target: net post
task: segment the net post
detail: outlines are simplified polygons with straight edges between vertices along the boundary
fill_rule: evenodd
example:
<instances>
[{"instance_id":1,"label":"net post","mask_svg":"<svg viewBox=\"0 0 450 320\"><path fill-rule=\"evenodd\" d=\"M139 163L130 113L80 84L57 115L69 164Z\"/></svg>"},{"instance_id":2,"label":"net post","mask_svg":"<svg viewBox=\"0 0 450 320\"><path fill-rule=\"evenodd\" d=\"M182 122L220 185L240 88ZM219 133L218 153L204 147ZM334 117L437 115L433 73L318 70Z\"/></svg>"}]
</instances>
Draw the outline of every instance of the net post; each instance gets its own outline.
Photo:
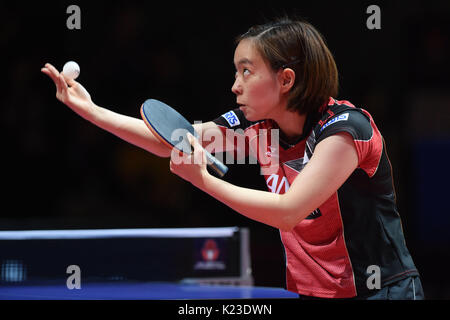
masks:
<instances>
[{"instance_id":1,"label":"net post","mask_svg":"<svg viewBox=\"0 0 450 320\"><path fill-rule=\"evenodd\" d=\"M249 232L248 228L239 228L240 238L240 265L241 269L240 272L240 276L243 285L248 285L252 286L254 283L252 275L251 263L250 242Z\"/></svg>"}]
</instances>

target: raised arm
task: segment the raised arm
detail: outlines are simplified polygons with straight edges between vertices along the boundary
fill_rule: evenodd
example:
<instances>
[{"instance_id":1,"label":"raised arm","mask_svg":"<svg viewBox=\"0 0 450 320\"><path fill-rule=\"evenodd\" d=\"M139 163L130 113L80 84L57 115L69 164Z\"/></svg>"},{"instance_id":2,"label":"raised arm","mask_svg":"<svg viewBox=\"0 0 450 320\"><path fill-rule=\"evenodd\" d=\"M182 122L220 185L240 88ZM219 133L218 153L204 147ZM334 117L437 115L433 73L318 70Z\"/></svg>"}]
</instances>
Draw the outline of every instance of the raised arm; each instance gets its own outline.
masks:
<instances>
[{"instance_id":1,"label":"raised arm","mask_svg":"<svg viewBox=\"0 0 450 320\"><path fill-rule=\"evenodd\" d=\"M126 141L161 157L170 157L170 149L161 143L148 129L142 119L135 118L120 114L94 104L90 95L81 84L72 79L67 79L51 64L47 63L41 71L52 79L56 86L56 98L65 104L80 116L97 126L109 132Z\"/></svg>"}]
</instances>

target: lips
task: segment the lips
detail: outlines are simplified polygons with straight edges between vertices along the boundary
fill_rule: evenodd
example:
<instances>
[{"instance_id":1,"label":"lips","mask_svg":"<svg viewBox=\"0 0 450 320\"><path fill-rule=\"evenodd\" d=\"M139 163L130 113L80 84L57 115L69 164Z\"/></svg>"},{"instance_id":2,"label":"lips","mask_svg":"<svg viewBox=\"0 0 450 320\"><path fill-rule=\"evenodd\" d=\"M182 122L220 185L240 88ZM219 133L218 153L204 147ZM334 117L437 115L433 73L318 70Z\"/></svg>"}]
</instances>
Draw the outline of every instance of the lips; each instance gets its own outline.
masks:
<instances>
[{"instance_id":1,"label":"lips","mask_svg":"<svg viewBox=\"0 0 450 320\"><path fill-rule=\"evenodd\" d=\"M247 107L244 105L240 105L239 108L242 113L243 113L244 117L246 117L248 113Z\"/></svg>"}]
</instances>

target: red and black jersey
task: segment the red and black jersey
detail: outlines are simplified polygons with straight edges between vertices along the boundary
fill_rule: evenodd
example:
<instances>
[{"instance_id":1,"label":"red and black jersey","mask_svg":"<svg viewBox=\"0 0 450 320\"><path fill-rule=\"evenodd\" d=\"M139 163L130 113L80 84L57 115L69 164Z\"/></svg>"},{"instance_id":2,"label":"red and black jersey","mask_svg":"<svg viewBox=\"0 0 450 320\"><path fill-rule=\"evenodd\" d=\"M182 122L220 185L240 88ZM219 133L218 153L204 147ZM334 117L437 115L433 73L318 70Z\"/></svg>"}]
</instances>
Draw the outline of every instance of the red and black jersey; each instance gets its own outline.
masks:
<instances>
[{"instance_id":1,"label":"red and black jersey","mask_svg":"<svg viewBox=\"0 0 450 320\"><path fill-rule=\"evenodd\" d=\"M293 145L286 144L280 139L279 144L275 146L271 137L278 127L273 120L248 121L238 108L226 113L213 121L225 132L229 129L244 135L246 155L254 156L263 168L271 163L267 161L278 147L278 165L271 170L263 172L269 191L277 193L285 193L298 174L308 162L314 152L315 146L325 138L340 132L347 132L353 137L358 156L358 167L338 190L318 208L289 232L279 231L285 249L286 265L286 289L305 295L328 298L346 298L369 293L367 281L372 274L372 266L379 267L382 286L418 273L405 243L400 216L397 210L390 162L387 155L384 141L371 116L366 110L357 108L347 101L340 101L330 98L328 105L321 112L306 119L302 137ZM264 135L266 142L260 143ZM261 144L265 152L260 152Z\"/></svg>"}]
</instances>

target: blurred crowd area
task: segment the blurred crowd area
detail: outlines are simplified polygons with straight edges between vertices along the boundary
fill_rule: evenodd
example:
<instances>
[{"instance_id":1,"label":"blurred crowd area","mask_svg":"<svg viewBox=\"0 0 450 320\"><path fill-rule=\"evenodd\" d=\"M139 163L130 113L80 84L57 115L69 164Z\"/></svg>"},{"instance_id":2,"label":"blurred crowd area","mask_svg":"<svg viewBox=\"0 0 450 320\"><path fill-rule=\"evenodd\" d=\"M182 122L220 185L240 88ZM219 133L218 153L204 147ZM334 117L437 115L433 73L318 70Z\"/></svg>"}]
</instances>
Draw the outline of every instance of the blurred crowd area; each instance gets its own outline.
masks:
<instances>
[{"instance_id":1,"label":"blurred crowd area","mask_svg":"<svg viewBox=\"0 0 450 320\"><path fill-rule=\"evenodd\" d=\"M55 99L55 85L39 70L48 61L60 70L67 60L76 60L82 68L78 80L90 93L95 103L116 112L139 118L139 106L148 98L159 99L173 106L191 121L209 121L235 107L231 87L234 80L233 54L235 37L254 25L284 14L295 15L311 22L324 36L336 60L340 77L339 99L348 100L371 113L384 137L392 165L399 208L408 246L422 275L426 298L450 299L450 281L445 278L443 264L450 256L450 211L447 204L450 153L449 28L450 1L318 1L283 3L264 1L240 3L218 2L169 5L128 1L96 2L78 2L81 12L81 30L69 30L66 25L68 1L29 3L25 6L10 2L1 2L0 45L4 63L0 100L2 139L3 190L0 229L123 228L243 226L251 230L253 269L256 285L284 286L283 259L278 231L244 218L170 173L168 159L158 158L123 141L85 121ZM264 181L255 165L236 165L231 165L225 180L243 186L265 189ZM381 30L368 30L366 7L375 3L381 8Z\"/></svg>"}]
</instances>

